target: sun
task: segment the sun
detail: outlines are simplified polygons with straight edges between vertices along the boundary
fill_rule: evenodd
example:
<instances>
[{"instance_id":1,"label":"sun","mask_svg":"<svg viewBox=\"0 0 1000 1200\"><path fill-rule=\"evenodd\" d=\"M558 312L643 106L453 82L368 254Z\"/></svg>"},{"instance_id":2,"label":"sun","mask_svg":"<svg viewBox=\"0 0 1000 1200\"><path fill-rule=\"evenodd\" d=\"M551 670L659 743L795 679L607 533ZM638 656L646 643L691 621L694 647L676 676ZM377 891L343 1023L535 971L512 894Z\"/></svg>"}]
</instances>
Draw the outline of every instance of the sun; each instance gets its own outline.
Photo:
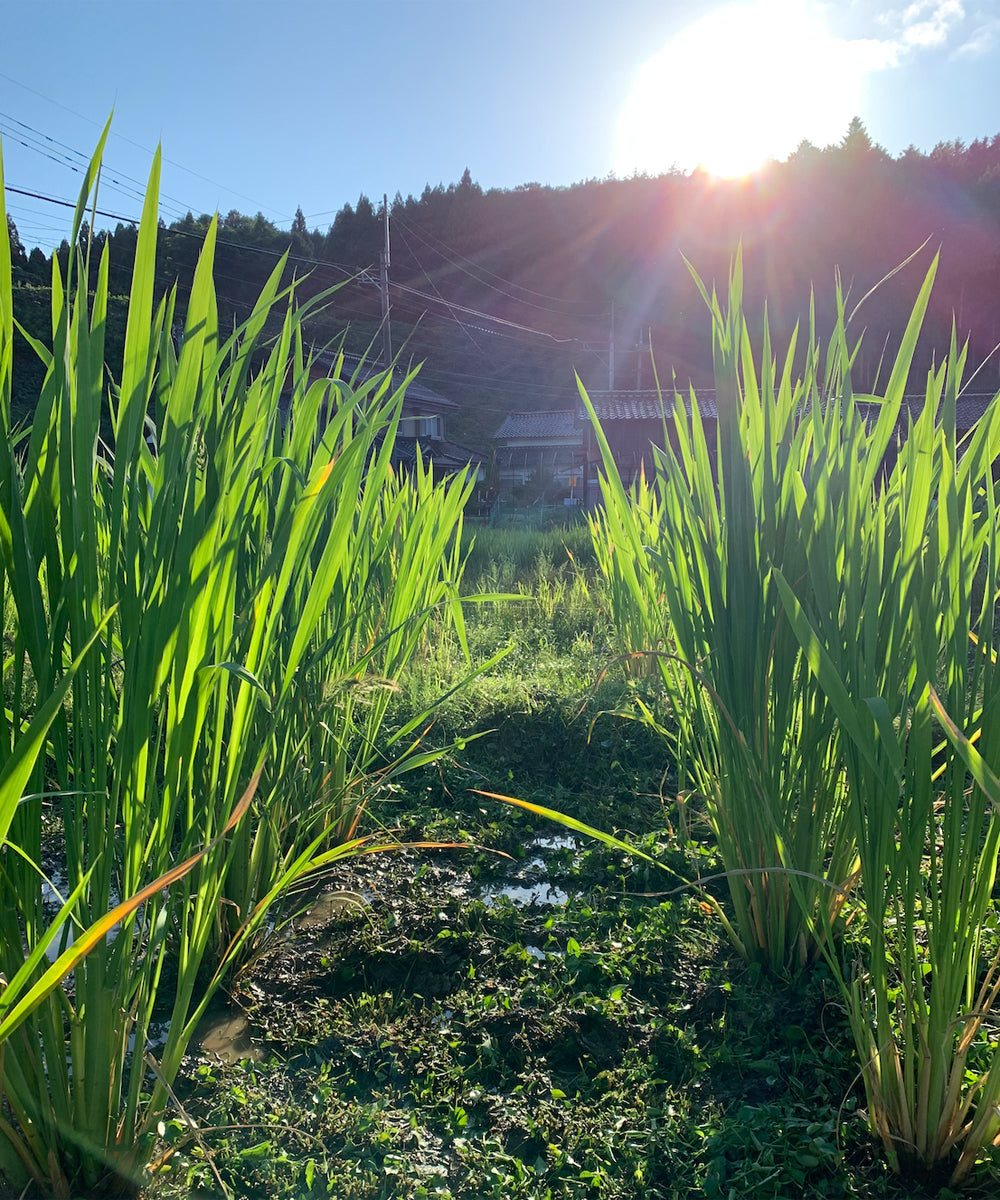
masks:
<instances>
[{"instance_id":1,"label":"sun","mask_svg":"<svg viewBox=\"0 0 1000 1200\"><path fill-rule=\"evenodd\" d=\"M697 167L727 178L747 174L769 159L786 157L804 138L820 146L839 139L860 105L864 60L850 44L830 35L820 13L804 0L760 0L719 8L684 29L638 71L620 117L614 169L621 177L636 171L659 175L675 166L687 171Z\"/></svg>"}]
</instances>

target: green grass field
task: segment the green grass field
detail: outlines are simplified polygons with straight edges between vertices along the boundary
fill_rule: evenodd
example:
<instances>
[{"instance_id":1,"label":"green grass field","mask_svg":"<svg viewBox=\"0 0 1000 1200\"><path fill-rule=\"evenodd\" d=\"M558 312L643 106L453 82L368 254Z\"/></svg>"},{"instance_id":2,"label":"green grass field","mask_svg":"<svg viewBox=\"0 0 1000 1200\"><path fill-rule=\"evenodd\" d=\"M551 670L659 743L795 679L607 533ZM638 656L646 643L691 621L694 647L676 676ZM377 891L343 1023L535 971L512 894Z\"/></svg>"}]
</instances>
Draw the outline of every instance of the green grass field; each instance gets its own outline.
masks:
<instances>
[{"instance_id":1,"label":"green grass field","mask_svg":"<svg viewBox=\"0 0 1000 1200\"><path fill-rule=\"evenodd\" d=\"M892 1174L869 1133L852 1037L836 983L822 963L786 980L741 961L703 897L677 882L721 871L703 812L677 809L675 779L661 739L642 724L602 712L630 707L638 688L614 661L604 583L575 549L573 562L549 540L539 555L538 535L478 531L482 567L466 584L495 586L490 543L526 564L502 581L522 598L478 606L469 612L468 635L474 656L511 645L509 656L443 709L432 738L482 732L482 737L417 775L368 815L398 829L400 839L469 842L468 849L418 850L348 863L324 886L364 896L364 908L348 907L322 925L276 942L235 982L234 999L245 1012L261 1057L229 1064L190 1055L165 1139L177 1148L148 1192L152 1198L229 1192L235 1197L664 1197L948 1197L946 1179L902 1179ZM652 853L666 870L650 866L468 789L508 793L561 808ZM425 705L428 688L446 686L460 661L457 645L440 636L410 668L397 704ZM994 1195L1000 1163L978 1167L963 1195ZM724 904L725 881L705 884Z\"/></svg>"},{"instance_id":2,"label":"green grass field","mask_svg":"<svg viewBox=\"0 0 1000 1200\"><path fill-rule=\"evenodd\" d=\"M190 1197L726 1197L993 1197L1000 1182L1000 933L996 880L1000 843L1000 516L993 468L1000 456L1000 396L961 441L955 427L966 353L955 340L928 377L920 410L903 403L938 261L931 262L877 396L855 397L850 374L858 342L838 284L835 328L773 352L765 319L757 348L742 312L742 259L736 254L725 303L699 280L713 330L717 417L703 421L696 397L675 397L670 438L629 486L595 422L603 468L601 508L567 529L464 528L472 481L391 463L404 395L388 373L351 381L312 372L302 307L276 267L249 319L231 334L219 328L210 226L175 345L176 291L155 299L157 156L138 237L121 379L107 380L108 244L94 262L80 230L100 172L97 152L81 189L68 260L53 270L51 343L31 342L44 375L29 431L14 426L11 262L0 242L0 586L4 644L0 745L0 1185L22 1200Z\"/></svg>"}]
</instances>

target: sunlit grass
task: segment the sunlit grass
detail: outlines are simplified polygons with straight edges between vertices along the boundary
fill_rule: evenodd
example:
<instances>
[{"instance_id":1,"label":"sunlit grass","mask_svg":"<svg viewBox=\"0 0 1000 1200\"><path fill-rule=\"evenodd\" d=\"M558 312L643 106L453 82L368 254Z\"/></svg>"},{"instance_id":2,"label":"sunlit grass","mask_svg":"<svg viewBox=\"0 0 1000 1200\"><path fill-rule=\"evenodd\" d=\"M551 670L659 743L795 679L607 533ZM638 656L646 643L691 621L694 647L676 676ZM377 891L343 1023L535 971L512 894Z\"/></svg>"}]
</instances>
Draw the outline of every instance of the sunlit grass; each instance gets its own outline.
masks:
<instances>
[{"instance_id":1,"label":"sunlit grass","mask_svg":"<svg viewBox=\"0 0 1000 1200\"><path fill-rule=\"evenodd\" d=\"M760 957L777 971L794 969L817 957L852 885L856 864L852 830L843 819L845 794L832 709L813 679L782 608L773 569L799 580L806 562L807 532L801 526L798 491L816 452L808 415L819 408L827 394L815 335L804 348L805 375L793 375L794 343L779 370L765 329L759 358L752 352L741 309L742 276L737 264L726 309L705 292L713 328L719 430L703 419L696 395L666 397L672 434L654 454L653 473L626 490L602 431L594 424L603 455L602 506L591 522L595 551L606 574L621 651L659 683L668 719L640 704L644 717L659 727L677 760L681 791L702 799L728 875L733 920L719 910L738 949L750 961Z\"/></svg>"},{"instance_id":2,"label":"sunlit grass","mask_svg":"<svg viewBox=\"0 0 1000 1200\"><path fill-rule=\"evenodd\" d=\"M996 1001L1000 986L995 936L997 916L993 894L1000 843L1000 729L997 705L996 627L998 519L992 468L1000 451L1000 402L995 398L967 440L959 445L954 422L965 357L953 337L949 355L927 376L924 409L910 424L896 463L880 488L866 487L864 458L820 458L802 505L803 525L813 531L806 580L781 579L782 596L813 670L837 711L850 787L849 817L859 848L868 955L841 974L867 1094L872 1127L896 1168L930 1169L942 1162L951 1164L953 1185L961 1182L999 1133L1000 1053L995 1031ZM894 371L881 406L880 424L896 421L907 372ZM903 340L903 354L914 346L933 277L932 267ZM863 421L849 392L845 397L842 421L857 428ZM838 471L848 480L833 503L826 483Z\"/></svg>"},{"instance_id":3,"label":"sunlit grass","mask_svg":"<svg viewBox=\"0 0 1000 1200\"><path fill-rule=\"evenodd\" d=\"M354 837L359 813L393 774L427 760L418 736L422 713L380 740L387 699L433 614L443 614L462 642L460 521L471 483L462 477L437 486L422 465L400 480L390 462L403 394L387 373L356 387L335 379L312 381L293 289L282 290L280 261L245 324L228 336L219 329L212 272L216 225L208 230L175 347L176 295L154 296L159 160L156 156L138 236L121 381L107 388L103 361L109 250L94 265L82 248L52 266L52 344L35 346L47 372L28 439L15 446L10 416L13 324L8 247L0 250L0 400L5 442L0 457L0 607L5 617L0 833L4 836L0 877L0 1176L17 1191L33 1186L57 1196L138 1187L187 1044L212 995L293 882L371 844ZM84 183L71 234L75 247L99 168L103 139ZM163 1046L149 1042L153 1020L167 1029ZM109 404L113 443L100 436Z\"/></svg>"},{"instance_id":4,"label":"sunlit grass","mask_svg":"<svg viewBox=\"0 0 1000 1200\"><path fill-rule=\"evenodd\" d=\"M655 454L655 477L625 491L604 440L604 507L592 525L623 647L653 661L675 726L662 729L675 745L681 777L703 798L729 881L734 920L718 910L740 952L786 968L821 954L839 981L855 1040L871 1126L894 1169L932 1171L947 1163L956 1184L999 1138L1000 1060L993 1022L1000 981L993 894L1000 841L1000 731L996 693L997 509L992 468L1000 452L1000 402L995 401L963 444L956 442L955 415L965 357L954 339L947 359L927 376L924 410L915 420L903 410L904 394L937 263L925 278L880 395L856 397L849 382L853 356L843 298L825 356L811 329L801 377L793 377L794 343L779 374L766 331L755 355L742 316L738 264L725 311L711 295L719 421L716 446L706 434L695 397L673 399L677 439ZM866 953L846 964L835 936L842 916L849 915Z\"/></svg>"}]
</instances>

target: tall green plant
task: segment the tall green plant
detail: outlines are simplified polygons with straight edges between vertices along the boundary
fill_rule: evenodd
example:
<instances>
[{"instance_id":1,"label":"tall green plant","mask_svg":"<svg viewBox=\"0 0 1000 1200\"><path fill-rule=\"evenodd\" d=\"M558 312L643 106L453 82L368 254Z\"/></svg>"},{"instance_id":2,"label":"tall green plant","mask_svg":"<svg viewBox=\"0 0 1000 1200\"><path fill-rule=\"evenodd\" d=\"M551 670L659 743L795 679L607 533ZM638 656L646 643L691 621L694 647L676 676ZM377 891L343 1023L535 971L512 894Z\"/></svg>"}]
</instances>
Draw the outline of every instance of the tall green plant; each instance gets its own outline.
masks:
<instances>
[{"instance_id":1,"label":"tall green plant","mask_svg":"<svg viewBox=\"0 0 1000 1200\"><path fill-rule=\"evenodd\" d=\"M736 946L748 960L761 958L776 970L794 969L817 954L852 885L857 862L853 838L843 819L844 789L832 709L810 674L793 630L784 616L774 569L797 579L805 569L808 535L800 520L799 493L815 451L811 412L820 410L828 385L814 331L802 352L793 338L780 370L774 359L765 318L760 360L755 360L741 306L741 265L738 259L730 283L727 309L699 283L712 317L718 422L714 431L694 394L667 399L663 449L653 449L653 475L626 487L585 393L603 459L602 506L592 520L594 548L607 579L622 651L647 658L660 681L669 722L643 707L643 715L663 731L677 759L680 787L702 796L729 880L734 920L719 911ZM805 362L801 375L794 375L796 357Z\"/></svg>"},{"instance_id":2,"label":"tall green plant","mask_svg":"<svg viewBox=\"0 0 1000 1200\"><path fill-rule=\"evenodd\" d=\"M357 465L360 471L327 521L339 527L286 598L281 627L254 677L271 700L252 735L268 748L263 772L261 810L267 817L240 830L225 885L220 927L224 944L259 915L274 886L304 853L307 857L353 838L363 809L395 776L424 762L433 753L419 749L419 734L431 713L419 710L388 737L381 736L384 719L401 674L436 616L452 621L468 657L461 607L456 599L464 562L460 549L461 518L473 482L465 475L435 484L431 468L418 457L411 472L395 475L388 460L391 441ZM366 391L339 382L340 406L350 411L366 400ZM297 412L278 454L283 459L295 454ZM302 657L293 673L287 667L299 641ZM311 618L312 636L302 638L302 614ZM271 497L266 512L280 512L280 496ZM386 392L390 380L383 377L374 394ZM402 392L391 394L394 413ZM305 427L315 428L310 413Z\"/></svg>"},{"instance_id":3,"label":"tall green plant","mask_svg":"<svg viewBox=\"0 0 1000 1200\"><path fill-rule=\"evenodd\" d=\"M947 360L928 374L922 410L915 420L906 415L905 437L883 486L872 489L864 457L816 456L813 477L799 499L803 525L813 531L805 575L779 578L784 603L814 672L838 714L850 788L849 817L861 855L860 891L870 949L864 959L838 969L863 1071L871 1125L895 1168L930 1168L950 1160L953 1184L963 1179L989 1144L1000 1144L1000 1049L995 1034L1000 968L994 889L1000 840L1000 682L996 659L996 603L1000 581L993 465L1000 452L1000 397L995 399L964 444L956 438L955 417L965 358L954 339ZM908 367L933 278L932 267L919 297L883 398L864 398L868 422L896 426ZM847 426L865 427L860 404L845 386L835 416ZM840 470L851 482L831 503L827 481Z\"/></svg>"},{"instance_id":4,"label":"tall green plant","mask_svg":"<svg viewBox=\"0 0 1000 1200\"><path fill-rule=\"evenodd\" d=\"M461 564L454 549L466 484L435 485L420 466L411 481L394 480L389 462L403 394L385 376L358 390L311 374L293 293L280 287L285 262L279 262L246 323L227 338L218 328L212 272L216 225L208 230L191 289L180 349L173 346L175 296L156 298L158 154L153 165L137 243L121 382L107 394L103 357L109 270L107 246L96 265L75 249L64 271L52 264L52 346L35 345L47 370L29 439L15 452L9 409L13 318L6 241L0 251L0 375L5 443L0 453L2 588L15 616L3 672L11 708L2 715L0 902L0 1177L18 1189L32 1183L58 1196L98 1187L137 1187L186 1044L224 972L281 893L304 874L360 848L349 806L370 793L370 775L420 760L420 747L404 741L377 759L378 703L365 703L402 667L429 609L447 601L461 629L454 589ZM148 1075L143 1056L154 1015L169 1024L157 1071ZM98 174L102 141L83 185L73 224L74 245ZM42 874L43 841L57 868L51 881ZM303 778L319 769L313 755L326 756L319 787ZM105 441L101 417L110 402L112 439Z\"/></svg>"}]
</instances>

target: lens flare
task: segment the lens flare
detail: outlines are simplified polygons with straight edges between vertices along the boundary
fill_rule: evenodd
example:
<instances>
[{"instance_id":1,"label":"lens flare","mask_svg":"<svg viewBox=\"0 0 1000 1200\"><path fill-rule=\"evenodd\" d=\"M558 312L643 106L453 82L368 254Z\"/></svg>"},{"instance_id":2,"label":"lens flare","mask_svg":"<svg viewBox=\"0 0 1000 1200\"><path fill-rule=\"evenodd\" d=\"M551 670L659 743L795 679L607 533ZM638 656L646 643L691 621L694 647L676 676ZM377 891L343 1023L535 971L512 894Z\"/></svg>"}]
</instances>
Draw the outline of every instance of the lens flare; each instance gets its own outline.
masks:
<instances>
[{"instance_id":1,"label":"lens flare","mask_svg":"<svg viewBox=\"0 0 1000 1200\"><path fill-rule=\"evenodd\" d=\"M716 10L681 31L638 71L620 117L615 164L619 176L638 171L656 175L675 167L686 171L699 167L719 176L739 176L754 170L769 158L786 157L804 138L820 146L841 139L852 116L860 110L864 74L889 64L879 43L841 40L829 32L820 13L799 0L759 0L749 4L732 4Z\"/></svg>"}]
</instances>

